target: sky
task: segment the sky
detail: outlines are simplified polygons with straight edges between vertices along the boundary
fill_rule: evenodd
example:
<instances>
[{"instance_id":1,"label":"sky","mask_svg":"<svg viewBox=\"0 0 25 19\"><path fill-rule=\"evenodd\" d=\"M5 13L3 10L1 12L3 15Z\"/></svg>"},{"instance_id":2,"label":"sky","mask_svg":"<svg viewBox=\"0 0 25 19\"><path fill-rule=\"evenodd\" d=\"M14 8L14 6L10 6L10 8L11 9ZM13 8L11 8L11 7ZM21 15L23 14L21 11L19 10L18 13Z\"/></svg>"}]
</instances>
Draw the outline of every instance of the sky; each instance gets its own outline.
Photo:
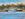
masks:
<instances>
[{"instance_id":1,"label":"sky","mask_svg":"<svg viewBox=\"0 0 25 19\"><path fill-rule=\"evenodd\" d=\"M9 2L7 3L12 2L22 2L24 0L0 0L0 3L4 3Z\"/></svg>"},{"instance_id":2,"label":"sky","mask_svg":"<svg viewBox=\"0 0 25 19\"><path fill-rule=\"evenodd\" d=\"M10 4L20 2L25 3L25 0L0 0L0 4L7 4L12 3Z\"/></svg>"}]
</instances>

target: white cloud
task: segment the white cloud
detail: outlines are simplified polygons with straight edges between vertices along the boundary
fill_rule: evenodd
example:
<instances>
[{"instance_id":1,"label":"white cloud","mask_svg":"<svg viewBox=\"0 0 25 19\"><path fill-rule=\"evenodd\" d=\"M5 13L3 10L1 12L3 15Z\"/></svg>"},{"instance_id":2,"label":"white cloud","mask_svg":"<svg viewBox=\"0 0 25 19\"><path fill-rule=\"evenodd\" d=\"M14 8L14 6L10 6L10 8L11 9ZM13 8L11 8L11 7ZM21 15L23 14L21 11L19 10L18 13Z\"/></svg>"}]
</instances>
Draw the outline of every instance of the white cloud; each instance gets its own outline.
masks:
<instances>
[{"instance_id":1,"label":"white cloud","mask_svg":"<svg viewBox=\"0 0 25 19\"><path fill-rule=\"evenodd\" d=\"M9 4L7 1L6 3L1 3L0 5L5 4L6 5L6 4ZM16 3L15 2L10 2L10 4L17 4L17 2ZM23 4L25 4L25 0L21 0ZM21 2L19 4L21 3ZM20 1L20 0L19 0Z\"/></svg>"}]
</instances>

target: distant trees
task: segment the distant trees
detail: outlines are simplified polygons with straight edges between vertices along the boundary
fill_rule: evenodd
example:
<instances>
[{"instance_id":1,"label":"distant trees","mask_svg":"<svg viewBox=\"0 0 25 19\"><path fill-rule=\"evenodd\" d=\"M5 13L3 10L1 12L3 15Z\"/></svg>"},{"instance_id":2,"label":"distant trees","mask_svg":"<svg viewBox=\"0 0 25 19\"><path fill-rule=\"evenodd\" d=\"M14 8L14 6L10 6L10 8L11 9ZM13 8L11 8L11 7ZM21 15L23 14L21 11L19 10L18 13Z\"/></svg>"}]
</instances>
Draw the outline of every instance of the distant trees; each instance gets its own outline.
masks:
<instances>
[{"instance_id":1,"label":"distant trees","mask_svg":"<svg viewBox=\"0 0 25 19\"><path fill-rule=\"evenodd\" d=\"M11 6L7 4L6 7L9 8Z\"/></svg>"},{"instance_id":2,"label":"distant trees","mask_svg":"<svg viewBox=\"0 0 25 19\"><path fill-rule=\"evenodd\" d=\"M1 7L0 5L0 9L8 8L12 6L15 7L16 6L16 7L21 9L25 9L25 5L21 4L19 6L17 5L18 6L14 5L15 4L9 5L7 4L5 7L3 3Z\"/></svg>"},{"instance_id":3,"label":"distant trees","mask_svg":"<svg viewBox=\"0 0 25 19\"><path fill-rule=\"evenodd\" d=\"M4 6L4 4L1 5Z\"/></svg>"},{"instance_id":4,"label":"distant trees","mask_svg":"<svg viewBox=\"0 0 25 19\"><path fill-rule=\"evenodd\" d=\"M0 9L3 10L5 7L3 3L1 7L0 5Z\"/></svg>"},{"instance_id":5,"label":"distant trees","mask_svg":"<svg viewBox=\"0 0 25 19\"><path fill-rule=\"evenodd\" d=\"M2 10L6 7L1 6L0 5L0 9Z\"/></svg>"},{"instance_id":6,"label":"distant trees","mask_svg":"<svg viewBox=\"0 0 25 19\"><path fill-rule=\"evenodd\" d=\"M19 6L21 10L23 7L23 5L21 4Z\"/></svg>"},{"instance_id":7,"label":"distant trees","mask_svg":"<svg viewBox=\"0 0 25 19\"><path fill-rule=\"evenodd\" d=\"M17 8L24 9L25 9L25 5L21 4L17 6Z\"/></svg>"}]
</instances>

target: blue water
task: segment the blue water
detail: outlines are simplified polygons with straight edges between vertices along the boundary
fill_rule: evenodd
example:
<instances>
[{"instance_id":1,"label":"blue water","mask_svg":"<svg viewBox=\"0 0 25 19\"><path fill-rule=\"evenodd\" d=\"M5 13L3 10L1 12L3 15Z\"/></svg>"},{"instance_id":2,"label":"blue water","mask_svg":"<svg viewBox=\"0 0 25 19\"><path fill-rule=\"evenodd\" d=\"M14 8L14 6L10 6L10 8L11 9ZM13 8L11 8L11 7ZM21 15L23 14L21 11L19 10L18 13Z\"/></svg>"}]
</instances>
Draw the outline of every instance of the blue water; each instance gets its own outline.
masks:
<instances>
[{"instance_id":1,"label":"blue water","mask_svg":"<svg viewBox=\"0 0 25 19\"><path fill-rule=\"evenodd\" d=\"M0 19L25 19L25 12L17 12L14 10L12 11L4 12L0 12Z\"/></svg>"},{"instance_id":2,"label":"blue water","mask_svg":"<svg viewBox=\"0 0 25 19\"><path fill-rule=\"evenodd\" d=\"M18 13L14 14L0 14L0 17L2 17L0 19L3 18L1 19L25 19L25 13Z\"/></svg>"}]
</instances>

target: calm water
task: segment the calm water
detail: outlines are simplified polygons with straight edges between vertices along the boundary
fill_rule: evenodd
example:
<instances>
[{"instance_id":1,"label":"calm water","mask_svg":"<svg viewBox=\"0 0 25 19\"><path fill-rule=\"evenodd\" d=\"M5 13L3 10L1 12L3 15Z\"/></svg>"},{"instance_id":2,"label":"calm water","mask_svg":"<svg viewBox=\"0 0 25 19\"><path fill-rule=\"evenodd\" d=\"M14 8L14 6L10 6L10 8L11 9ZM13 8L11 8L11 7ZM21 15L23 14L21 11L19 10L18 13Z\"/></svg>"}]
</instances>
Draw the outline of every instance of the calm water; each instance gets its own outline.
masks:
<instances>
[{"instance_id":1,"label":"calm water","mask_svg":"<svg viewBox=\"0 0 25 19\"><path fill-rule=\"evenodd\" d=\"M4 14L5 12L4 13L0 13L0 19L25 19L25 13L21 13L11 14Z\"/></svg>"}]
</instances>

